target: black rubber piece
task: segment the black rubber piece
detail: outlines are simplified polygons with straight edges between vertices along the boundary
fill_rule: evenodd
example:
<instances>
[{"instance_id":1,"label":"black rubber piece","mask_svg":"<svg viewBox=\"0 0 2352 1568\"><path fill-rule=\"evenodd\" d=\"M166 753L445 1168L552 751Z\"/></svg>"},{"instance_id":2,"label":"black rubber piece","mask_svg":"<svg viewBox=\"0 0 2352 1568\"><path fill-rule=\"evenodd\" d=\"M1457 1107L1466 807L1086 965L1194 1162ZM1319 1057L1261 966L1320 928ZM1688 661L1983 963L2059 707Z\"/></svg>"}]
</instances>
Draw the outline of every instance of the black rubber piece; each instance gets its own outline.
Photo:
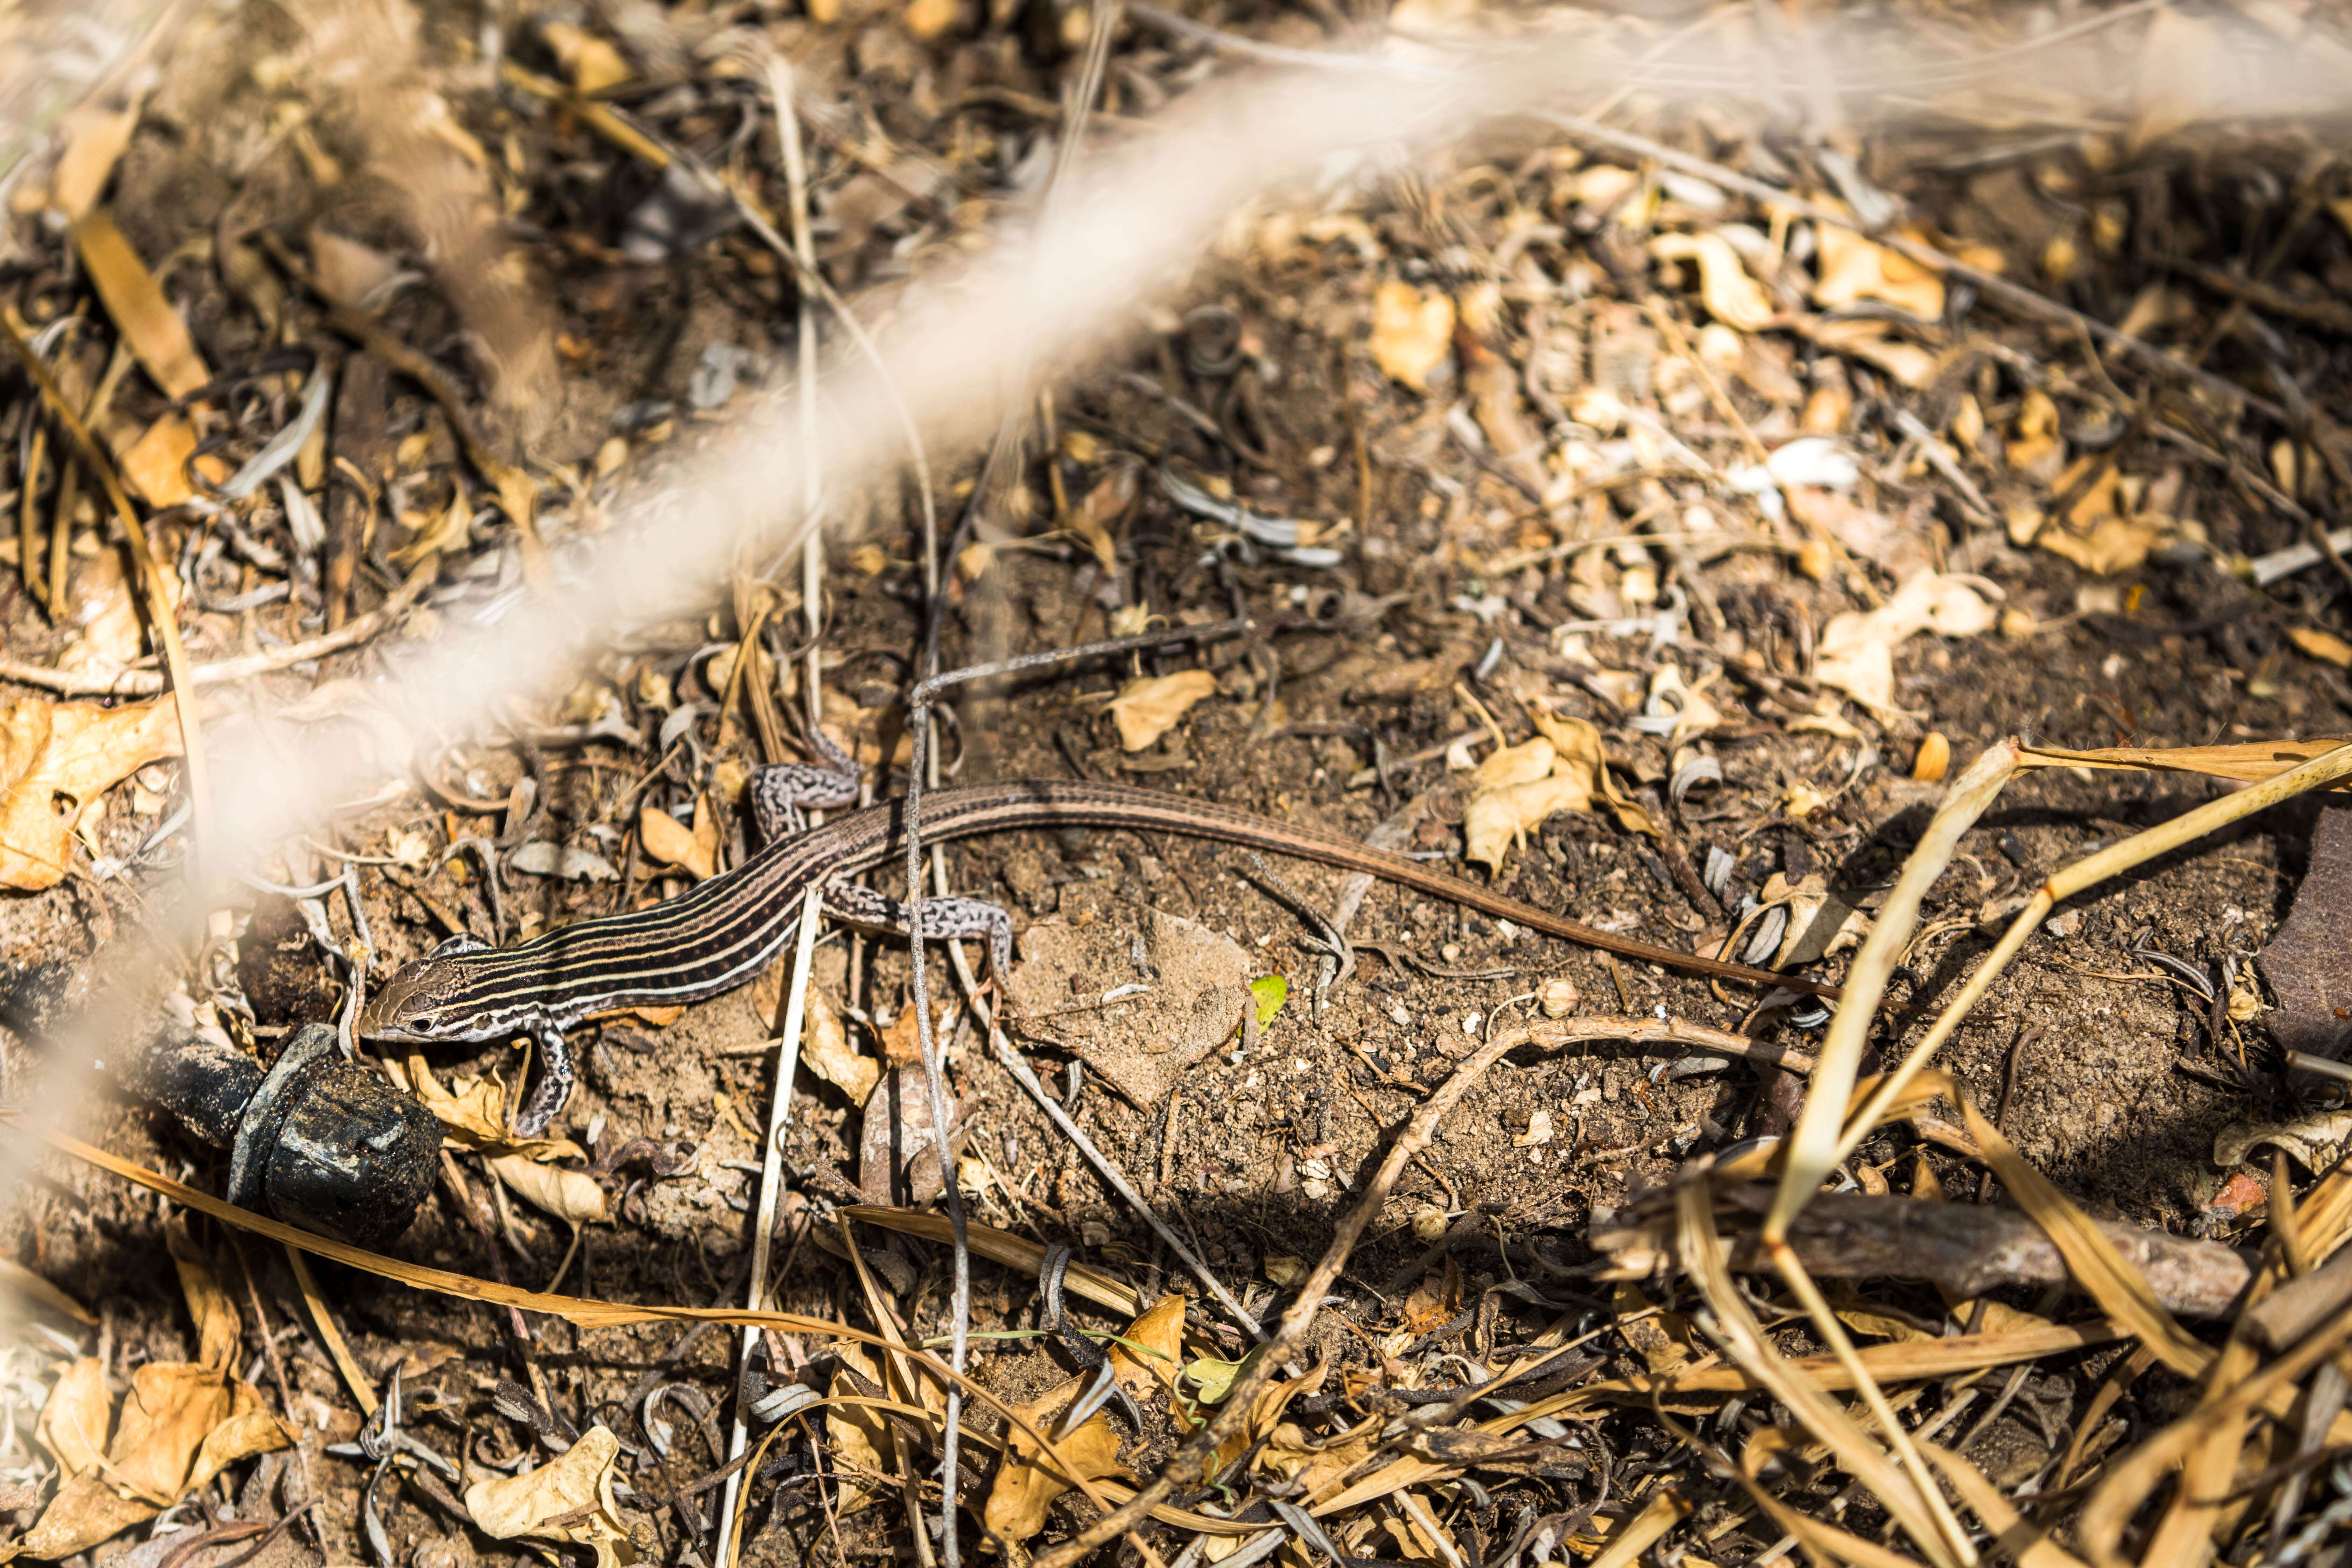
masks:
<instances>
[{"instance_id":1,"label":"black rubber piece","mask_svg":"<svg viewBox=\"0 0 2352 1568\"><path fill-rule=\"evenodd\" d=\"M425 1106L373 1072L341 1058L333 1029L312 1023L297 1031L267 1073L244 1054L182 1030L162 1035L125 1074L126 1086L171 1111L195 1138L232 1150L228 1202L358 1246L376 1248L404 1233L434 1184L441 1124Z\"/></svg>"}]
</instances>

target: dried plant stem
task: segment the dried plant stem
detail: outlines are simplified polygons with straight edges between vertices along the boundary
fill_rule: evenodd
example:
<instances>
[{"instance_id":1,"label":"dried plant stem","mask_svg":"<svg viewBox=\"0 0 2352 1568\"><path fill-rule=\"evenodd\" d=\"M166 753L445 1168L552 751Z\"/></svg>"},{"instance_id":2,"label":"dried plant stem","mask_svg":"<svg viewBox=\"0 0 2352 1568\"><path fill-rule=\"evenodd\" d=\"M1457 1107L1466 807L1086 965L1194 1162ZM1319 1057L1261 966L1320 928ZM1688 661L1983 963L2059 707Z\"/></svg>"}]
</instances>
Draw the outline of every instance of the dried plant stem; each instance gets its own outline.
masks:
<instances>
[{"instance_id":1,"label":"dried plant stem","mask_svg":"<svg viewBox=\"0 0 2352 1568\"><path fill-rule=\"evenodd\" d=\"M178 716L198 854L216 846L210 781L194 690L162 563L110 459L63 395L47 366L30 345L22 320L12 304L0 313L8 345L84 466L97 478L132 548L146 592L150 616L163 654Z\"/></svg>"},{"instance_id":2,"label":"dried plant stem","mask_svg":"<svg viewBox=\"0 0 2352 1568\"><path fill-rule=\"evenodd\" d=\"M793 973L778 1045L779 1056L765 1136L762 1141L761 1184L753 1233L747 1306L756 1311L765 1308L776 1210L782 1190L780 1140L787 1116L799 1055L814 942L822 911L822 888L813 885L804 896L801 911ZM733 1535L737 1493L743 1479L740 1470L728 1478L720 1502L718 1535L711 1561L721 1568L729 1568L738 1544ZM731 1411L727 1460L741 1458L748 1432L740 1376ZM760 1331L751 1325L743 1329L740 1353L746 1369Z\"/></svg>"},{"instance_id":3,"label":"dried plant stem","mask_svg":"<svg viewBox=\"0 0 2352 1568\"><path fill-rule=\"evenodd\" d=\"M2045 881L1942 1014L1857 1113L1851 1117L1835 1146L1830 1166L1845 1158L1967 1016L2038 925L2060 901L2215 830L2300 795L2352 776L2352 743L2336 747L2293 769L2191 810L2166 823L2137 834L2059 871Z\"/></svg>"},{"instance_id":4,"label":"dried plant stem","mask_svg":"<svg viewBox=\"0 0 2352 1568\"><path fill-rule=\"evenodd\" d=\"M1498 1033L1460 1064L1401 1129L1355 1204L1343 1215L1333 1237L1265 1345L1240 1375L1210 1417L1132 1499L1036 1558L1033 1568L1071 1568L1100 1545L1139 1523L1179 1486L1204 1478L1221 1444L1248 1422L1257 1395L1301 1343L1360 1238L1380 1213L1409 1162L1430 1143L1443 1120L1500 1057L1522 1045L1549 1041L1549 1026L1537 1022Z\"/></svg>"}]
</instances>

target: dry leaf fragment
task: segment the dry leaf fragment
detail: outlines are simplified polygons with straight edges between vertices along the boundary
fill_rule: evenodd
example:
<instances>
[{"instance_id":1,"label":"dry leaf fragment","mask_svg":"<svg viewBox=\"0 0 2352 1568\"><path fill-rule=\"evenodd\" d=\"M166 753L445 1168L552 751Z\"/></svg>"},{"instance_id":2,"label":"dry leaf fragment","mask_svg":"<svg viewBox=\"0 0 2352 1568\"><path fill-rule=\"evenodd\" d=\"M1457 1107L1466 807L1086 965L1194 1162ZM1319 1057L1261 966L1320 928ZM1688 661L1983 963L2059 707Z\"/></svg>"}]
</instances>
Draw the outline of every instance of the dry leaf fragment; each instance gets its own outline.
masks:
<instances>
[{"instance_id":1,"label":"dry leaf fragment","mask_svg":"<svg viewBox=\"0 0 2352 1568\"><path fill-rule=\"evenodd\" d=\"M1180 721L1193 706L1216 691L1216 679L1205 670L1189 670L1160 678L1142 678L1129 682L1108 706L1118 724L1122 749L1132 753L1150 746Z\"/></svg>"},{"instance_id":2,"label":"dry leaf fragment","mask_svg":"<svg viewBox=\"0 0 2352 1568\"><path fill-rule=\"evenodd\" d=\"M805 994L806 1032L802 1045L801 1058L817 1076L841 1089L854 1107L863 1107L881 1077L881 1064L855 1049L838 1016L814 986ZM904 1016L911 1022L915 1016L910 1008Z\"/></svg>"},{"instance_id":3,"label":"dry leaf fragment","mask_svg":"<svg viewBox=\"0 0 2352 1568\"><path fill-rule=\"evenodd\" d=\"M428 1107L443 1125L445 1142L491 1155L515 1154L540 1161L586 1157L579 1145L564 1138L516 1138L506 1130L506 1089L493 1079L467 1078L455 1080L455 1090L445 1089L421 1057L412 1053L404 1062L385 1062L389 1074Z\"/></svg>"},{"instance_id":4,"label":"dry leaf fragment","mask_svg":"<svg viewBox=\"0 0 2352 1568\"><path fill-rule=\"evenodd\" d=\"M641 809L639 828L640 841L647 854L659 861L686 869L698 879L707 879L715 874L715 834L707 844L703 837L656 807L648 805ZM698 808L696 814L698 824L712 819L709 810Z\"/></svg>"},{"instance_id":5,"label":"dry leaf fragment","mask_svg":"<svg viewBox=\"0 0 2352 1568\"><path fill-rule=\"evenodd\" d=\"M491 1156L486 1163L509 1189L543 1211L574 1225L600 1222L610 1219L609 1195L589 1173L541 1163L523 1153L510 1153Z\"/></svg>"},{"instance_id":6,"label":"dry leaf fragment","mask_svg":"<svg viewBox=\"0 0 2352 1568\"><path fill-rule=\"evenodd\" d=\"M597 1568L620 1568L637 1560L638 1552L620 1518L614 1492L613 1465L621 1447L614 1434L601 1423L592 1426L568 1451L548 1464L522 1475L496 1477L469 1486L463 1500L476 1524L495 1539L507 1540L528 1536L565 1544L588 1546L593 1552Z\"/></svg>"},{"instance_id":7,"label":"dry leaf fragment","mask_svg":"<svg viewBox=\"0 0 2352 1568\"><path fill-rule=\"evenodd\" d=\"M69 110L59 120L58 131L65 142L51 181L50 204L70 222L81 219L93 206L125 150L141 117L143 99L136 97L120 110L109 110L87 103Z\"/></svg>"},{"instance_id":8,"label":"dry leaf fragment","mask_svg":"<svg viewBox=\"0 0 2352 1568\"><path fill-rule=\"evenodd\" d=\"M71 1363L50 1391L36 1428L36 1437L58 1463L63 1479L68 1480L100 1465L111 1426L111 1403L106 1385L103 1363L87 1356Z\"/></svg>"},{"instance_id":9,"label":"dry leaf fragment","mask_svg":"<svg viewBox=\"0 0 2352 1568\"><path fill-rule=\"evenodd\" d=\"M1651 252L1661 259L1695 261L1699 270L1701 300L1717 321L1742 331L1754 332L1769 324L1779 315L1764 288L1747 270L1736 248L1718 233L1693 234L1670 233L1658 236L1651 242Z\"/></svg>"},{"instance_id":10,"label":"dry leaf fragment","mask_svg":"<svg viewBox=\"0 0 2352 1568\"><path fill-rule=\"evenodd\" d=\"M170 698L111 708L28 698L13 704L0 719L0 885L25 890L45 889L61 880L70 866L70 832L83 811L99 801L105 790L147 763L180 753L177 710Z\"/></svg>"},{"instance_id":11,"label":"dry leaf fragment","mask_svg":"<svg viewBox=\"0 0 2352 1568\"><path fill-rule=\"evenodd\" d=\"M541 25L541 35L556 57L577 93L590 97L628 81L634 74L616 47L582 27L568 23L550 22Z\"/></svg>"},{"instance_id":12,"label":"dry leaf fragment","mask_svg":"<svg viewBox=\"0 0 2352 1568\"><path fill-rule=\"evenodd\" d=\"M2308 655L2341 668L2352 668L2352 644L2329 633L2314 628L2290 627L2286 634L2295 645Z\"/></svg>"},{"instance_id":13,"label":"dry leaf fragment","mask_svg":"<svg viewBox=\"0 0 2352 1568\"><path fill-rule=\"evenodd\" d=\"M1927 321L1940 321L1945 310L1945 289L1937 274L1847 228L1825 224L1818 226L1820 274L1812 293L1815 302L1826 309L1843 309L1864 300L1876 300Z\"/></svg>"},{"instance_id":14,"label":"dry leaf fragment","mask_svg":"<svg viewBox=\"0 0 2352 1568\"><path fill-rule=\"evenodd\" d=\"M990 1531L1013 1542L1025 1542L1043 1529L1049 1506L1072 1485L1062 1469L1045 1457L1035 1441L1016 1426L1008 1430L1006 1458L985 1503L984 1522ZM1183 1298L1167 1295L1130 1322L1120 1337L1160 1353L1139 1359L1118 1342L1107 1347L1115 1377L1140 1405L1148 1398L1166 1401L1181 1363ZM1119 1442L1108 1411L1098 1411L1077 1429L1056 1442L1058 1451L1088 1479L1129 1474L1118 1459ZM1019 1410L1033 1426L1048 1434L1090 1379L1072 1376Z\"/></svg>"},{"instance_id":15,"label":"dry leaf fragment","mask_svg":"<svg viewBox=\"0 0 2352 1568\"><path fill-rule=\"evenodd\" d=\"M1454 301L1442 291L1426 294L1403 280L1391 280L1381 285L1374 299L1371 347L1382 373L1417 392L1428 392L1430 375L1445 362L1451 351L1455 317Z\"/></svg>"},{"instance_id":16,"label":"dry leaf fragment","mask_svg":"<svg viewBox=\"0 0 2352 1568\"><path fill-rule=\"evenodd\" d=\"M1849 612L1834 616L1822 634L1814 676L1819 683L1843 690L1875 711L1895 712L1892 650L1916 633L1931 630L1947 637L1974 637L1997 624L1998 613L1977 590L1979 586L1999 593L1982 579L1923 570L1907 580L1885 605L1869 613Z\"/></svg>"},{"instance_id":17,"label":"dry leaf fragment","mask_svg":"<svg viewBox=\"0 0 2352 1568\"><path fill-rule=\"evenodd\" d=\"M1591 787L1573 766L1561 767L1536 781L1480 789L1464 808L1465 857L1499 871L1502 859L1510 848L1524 842L1524 836L1558 812L1590 810L1592 800Z\"/></svg>"},{"instance_id":18,"label":"dry leaf fragment","mask_svg":"<svg viewBox=\"0 0 2352 1568\"><path fill-rule=\"evenodd\" d=\"M75 240L93 286L137 360L167 396L184 399L206 385L212 378L184 322L164 295L159 282L103 208L89 212L74 226Z\"/></svg>"}]
</instances>

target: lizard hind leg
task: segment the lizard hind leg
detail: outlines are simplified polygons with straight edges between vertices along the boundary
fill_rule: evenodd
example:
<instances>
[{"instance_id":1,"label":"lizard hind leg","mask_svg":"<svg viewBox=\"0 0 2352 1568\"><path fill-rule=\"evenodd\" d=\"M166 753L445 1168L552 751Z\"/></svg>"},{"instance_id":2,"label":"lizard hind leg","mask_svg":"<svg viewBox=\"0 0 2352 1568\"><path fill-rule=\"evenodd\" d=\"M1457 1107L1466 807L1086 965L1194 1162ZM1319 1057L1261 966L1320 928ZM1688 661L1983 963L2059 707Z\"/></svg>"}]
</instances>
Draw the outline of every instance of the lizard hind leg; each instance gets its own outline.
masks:
<instances>
[{"instance_id":1,"label":"lizard hind leg","mask_svg":"<svg viewBox=\"0 0 2352 1568\"><path fill-rule=\"evenodd\" d=\"M922 906L920 932L911 930L906 904L879 891L844 880L828 883L824 898L827 914L847 923L928 941L980 938L987 944L989 981L1000 987L1013 963L1012 919L1003 907L980 900L959 897L927 897Z\"/></svg>"}]
</instances>

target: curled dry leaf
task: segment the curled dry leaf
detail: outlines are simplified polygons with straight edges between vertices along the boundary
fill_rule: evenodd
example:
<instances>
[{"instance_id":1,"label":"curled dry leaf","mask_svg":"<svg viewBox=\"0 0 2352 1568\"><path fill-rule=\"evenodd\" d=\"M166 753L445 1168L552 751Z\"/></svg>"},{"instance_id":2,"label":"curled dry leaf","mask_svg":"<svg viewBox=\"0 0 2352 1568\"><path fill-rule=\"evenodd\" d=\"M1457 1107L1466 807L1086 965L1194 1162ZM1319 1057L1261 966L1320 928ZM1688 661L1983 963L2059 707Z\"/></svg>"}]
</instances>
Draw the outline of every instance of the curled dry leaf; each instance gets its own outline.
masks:
<instances>
[{"instance_id":1,"label":"curled dry leaf","mask_svg":"<svg viewBox=\"0 0 2352 1568\"><path fill-rule=\"evenodd\" d=\"M689 829L666 812L648 805L641 809L639 828L640 841L646 853L658 861L685 869L698 879L707 879L715 874L717 838L715 816L707 809L707 799L699 803L696 814L698 829Z\"/></svg>"},{"instance_id":2,"label":"curled dry leaf","mask_svg":"<svg viewBox=\"0 0 2352 1568\"><path fill-rule=\"evenodd\" d=\"M236 1309L210 1269L176 1232L172 1237L175 1263L206 1360L199 1363L150 1363L133 1371L102 1461L95 1452L106 1431L106 1388L97 1362L77 1363L50 1395L56 1419L46 1409L38 1434L68 1475L30 1532L0 1552L52 1560L74 1555L158 1514L245 1458L289 1446L288 1434L264 1406L259 1392L229 1372L240 1338Z\"/></svg>"},{"instance_id":3,"label":"curled dry leaf","mask_svg":"<svg viewBox=\"0 0 2352 1568\"><path fill-rule=\"evenodd\" d=\"M1893 648L1923 630L1957 637L1973 637L1997 625L1998 613L1977 590L1980 586L1999 593L1982 579L1923 570L1907 580L1887 604L1869 613L1848 612L1832 618L1822 634L1814 676L1821 684L1845 691L1875 712L1895 713Z\"/></svg>"},{"instance_id":4,"label":"curled dry leaf","mask_svg":"<svg viewBox=\"0 0 2352 1568\"><path fill-rule=\"evenodd\" d=\"M1047 1509L1071 1484L1060 1468L1046 1459L1034 1441L1015 1426L1007 1433L1007 1456L985 1503L984 1519L988 1530L1012 1542L1025 1542L1044 1528ZM1169 1401L1181 1363L1184 1299L1166 1295L1129 1324L1120 1336L1156 1353L1138 1357L1118 1342L1107 1347L1114 1376L1139 1405ZM1099 1411L1056 1445L1060 1453L1089 1479L1128 1473L1118 1459L1119 1441L1107 1411ZM1020 1410L1033 1426L1048 1433L1092 1377L1070 1377Z\"/></svg>"},{"instance_id":5,"label":"curled dry leaf","mask_svg":"<svg viewBox=\"0 0 2352 1568\"><path fill-rule=\"evenodd\" d=\"M1661 259L1695 262L1699 271L1701 300L1717 321L1742 331L1754 332L1769 324L1778 314L1763 287L1747 270L1737 250L1720 234L1661 234L1651 242L1651 252Z\"/></svg>"},{"instance_id":6,"label":"curled dry leaf","mask_svg":"<svg viewBox=\"0 0 2352 1568\"><path fill-rule=\"evenodd\" d=\"M444 1089L420 1056L411 1054L404 1063L387 1061L386 1071L429 1108L443 1124L446 1142L491 1155L519 1155L539 1161L586 1157L580 1145L562 1138L518 1138L509 1132L506 1119L507 1090L494 1079L468 1078L455 1080L454 1090Z\"/></svg>"},{"instance_id":7,"label":"curled dry leaf","mask_svg":"<svg viewBox=\"0 0 2352 1568\"><path fill-rule=\"evenodd\" d=\"M636 1561L639 1553L620 1518L614 1490L613 1464L619 1452L619 1440L601 1422L588 1429L569 1450L547 1465L520 1475L480 1480L467 1489L463 1501L477 1525L496 1540L527 1537L591 1549L598 1568L621 1568Z\"/></svg>"},{"instance_id":8,"label":"curled dry leaf","mask_svg":"<svg viewBox=\"0 0 2352 1568\"><path fill-rule=\"evenodd\" d=\"M1392 279L1381 287L1374 299L1371 345L1376 361L1384 374L1417 392L1430 391L1430 376L1444 363L1451 351L1456 311L1452 299L1441 291L1425 294L1409 283Z\"/></svg>"},{"instance_id":9,"label":"curled dry leaf","mask_svg":"<svg viewBox=\"0 0 2352 1568\"><path fill-rule=\"evenodd\" d=\"M887 1474L891 1435L883 1413L869 1406L839 1403L843 1399L874 1395L881 1390L881 1372L869 1351L855 1342L834 1347L839 1364L827 1389L830 1400L824 1414L828 1450L843 1462L849 1476ZM840 1484L838 1507L845 1516L866 1506L874 1495L856 1479L844 1479Z\"/></svg>"},{"instance_id":10,"label":"curled dry leaf","mask_svg":"<svg viewBox=\"0 0 2352 1568\"><path fill-rule=\"evenodd\" d=\"M1497 871L1507 850L1523 842L1525 834L1559 812L1590 810L1592 803L1592 770L1575 759L1563 759L1551 741L1540 735L1526 742L1496 752L1477 768L1477 786L1464 811L1465 856Z\"/></svg>"},{"instance_id":11,"label":"curled dry leaf","mask_svg":"<svg viewBox=\"0 0 2352 1568\"><path fill-rule=\"evenodd\" d=\"M1939 278L1929 270L1849 229L1824 224L1818 227L1820 274L1812 294L1816 303L1826 309L1843 309L1865 300L1890 305L1924 321L1940 321L1945 310L1945 289Z\"/></svg>"},{"instance_id":12,"label":"curled dry leaf","mask_svg":"<svg viewBox=\"0 0 2352 1568\"><path fill-rule=\"evenodd\" d=\"M1129 752L1140 751L1156 742L1184 717L1195 704L1216 691L1216 679L1205 670L1191 670L1157 678L1144 678L1129 682L1108 706L1119 731L1122 749Z\"/></svg>"},{"instance_id":13,"label":"curled dry leaf","mask_svg":"<svg viewBox=\"0 0 2352 1568\"><path fill-rule=\"evenodd\" d=\"M11 705L0 719L0 886L37 891L58 884L70 868L70 834L85 812L99 804L104 790L148 763L181 752L177 711L170 698L110 708L28 698Z\"/></svg>"},{"instance_id":14,"label":"curled dry leaf","mask_svg":"<svg viewBox=\"0 0 2352 1568\"><path fill-rule=\"evenodd\" d=\"M881 1064L856 1050L839 1016L814 985L805 996L806 1023L800 1058L817 1076L843 1089L853 1106L863 1107L881 1077ZM904 1016L911 1023L916 1015L908 1008Z\"/></svg>"}]
</instances>

